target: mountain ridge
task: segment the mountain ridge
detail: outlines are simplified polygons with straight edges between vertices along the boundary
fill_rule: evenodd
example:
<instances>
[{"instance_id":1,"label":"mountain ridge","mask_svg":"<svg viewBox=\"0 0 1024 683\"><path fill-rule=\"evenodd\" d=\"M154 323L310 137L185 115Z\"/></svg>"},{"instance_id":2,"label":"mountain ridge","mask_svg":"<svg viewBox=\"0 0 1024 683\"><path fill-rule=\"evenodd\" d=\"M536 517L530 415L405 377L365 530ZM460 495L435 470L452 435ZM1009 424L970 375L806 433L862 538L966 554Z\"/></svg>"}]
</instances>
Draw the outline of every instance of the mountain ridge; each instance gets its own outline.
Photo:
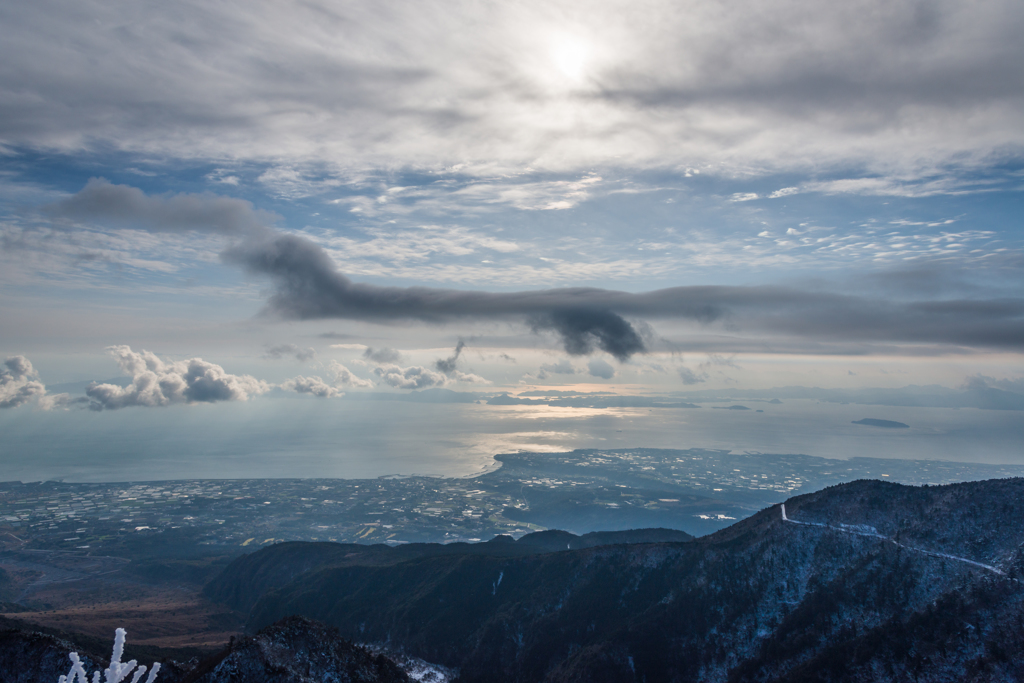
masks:
<instances>
[{"instance_id":1,"label":"mountain ridge","mask_svg":"<svg viewBox=\"0 0 1024 683\"><path fill-rule=\"evenodd\" d=\"M292 542L280 543L237 558L204 588L204 594L211 599L244 611L251 609L259 595L283 587L300 576L331 567L355 565L386 566L423 557L466 555L516 556L563 551L576 548L593 547L610 543L661 542L684 542L694 539L691 535L679 530L654 528L624 531L592 532L579 536L565 531L551 530L524 535L518 540L506 535L499 535L484 543L415 543L392 546L381 544L368 545L325 542Z\"/></svg>"},{"instance_id":2,"label":"mountain ridge","mask_svg":"<svg viewBox=\"0 0 1024 683\"><path fill-rule=\"evenodd\" d=\"M365 642L386 642L422 659L462 670L460 681L681 680L805 680L801 671L815 671L813 680L826 680L828 652L863 646L865 639L912 628L953 636L928 606L960 599L958 610L978 622L976 628L1003 628L1002 658L992 656L991 667L1003 667L1023 652L1013 638L1024 633L1018 625L1024 540L1024 478L936 486L914 487L866 479L791 498L785 504L791 519L835 526L785 524L780 505L773 506L714 534L686 542L616 545L514 556L459 554L417 558L386 566L346 566L317 569L260 596L249 613L248 628L255 629L295 612L338 627L344 636ZM1002 568L1005 578L953 560L910 552L889 540ZM892 651L886 667L906 671L911 653ZM845 533L838 525L873 528L878 537ZM943 667L965 674L966 660L945 658ZM985 608L996 595L1003 611ZM753 663L771 675L750 674ZM880 664L868 656L867 669Z\"/></svg>"}]
</instances>

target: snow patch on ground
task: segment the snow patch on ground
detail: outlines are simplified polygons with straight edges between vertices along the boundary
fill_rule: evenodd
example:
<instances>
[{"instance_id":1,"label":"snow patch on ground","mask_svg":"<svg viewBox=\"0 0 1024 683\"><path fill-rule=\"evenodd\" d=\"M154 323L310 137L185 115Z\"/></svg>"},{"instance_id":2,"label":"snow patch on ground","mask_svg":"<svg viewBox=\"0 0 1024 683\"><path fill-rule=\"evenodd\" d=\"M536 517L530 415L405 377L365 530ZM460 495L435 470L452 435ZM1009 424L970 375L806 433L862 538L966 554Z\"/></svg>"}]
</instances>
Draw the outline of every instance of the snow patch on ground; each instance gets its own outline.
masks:
<instances>
[{"instance_id":1,"label":"snow patch on ground","mask_svg":"<svg viewBox=\"0 0 1024 683\"><path fill-rule=\"evenodd\" d=\"M390 659L398 666L413 680L422 683L450 683L457 678L459 670L428 662L422 659L410 656L392 649L380 643L364 643L360 645L375 654L382 654Z\"/></svg>"}]
</instances>

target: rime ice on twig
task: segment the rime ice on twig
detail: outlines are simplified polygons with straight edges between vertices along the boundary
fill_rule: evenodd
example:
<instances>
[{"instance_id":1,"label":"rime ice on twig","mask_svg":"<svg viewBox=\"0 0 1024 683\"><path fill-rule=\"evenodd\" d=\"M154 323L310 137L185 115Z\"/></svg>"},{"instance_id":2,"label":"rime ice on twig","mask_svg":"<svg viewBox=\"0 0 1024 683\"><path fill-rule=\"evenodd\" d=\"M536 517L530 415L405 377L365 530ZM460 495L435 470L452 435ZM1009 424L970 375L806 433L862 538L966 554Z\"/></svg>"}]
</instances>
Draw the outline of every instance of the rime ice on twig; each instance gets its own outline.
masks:
<instances>
[{"instance_id":1,"label":"rime ice on twig","mask_svg":"<svg viewBox=\"0 0 1024 683\"><path fill-rule=\"evenodd\" d=\"M105 676L103 683L122 683L131 672L136 670L129 683L138 683L147 670L147 666L137 666L137 660L131 660L124 663L120 661L122 657L126 634L125 629L119 628L115 632L115 637L110 664L103 672ZM70 673L59 677L58 683L90 683L81 660L77 652L70 652L69 657L72 662L72 667ZM153 683L161 666L161 663L154 663L144 683ZM100 683L101 671L94 671L91 683Z\"/></svg>"}]
</instances>

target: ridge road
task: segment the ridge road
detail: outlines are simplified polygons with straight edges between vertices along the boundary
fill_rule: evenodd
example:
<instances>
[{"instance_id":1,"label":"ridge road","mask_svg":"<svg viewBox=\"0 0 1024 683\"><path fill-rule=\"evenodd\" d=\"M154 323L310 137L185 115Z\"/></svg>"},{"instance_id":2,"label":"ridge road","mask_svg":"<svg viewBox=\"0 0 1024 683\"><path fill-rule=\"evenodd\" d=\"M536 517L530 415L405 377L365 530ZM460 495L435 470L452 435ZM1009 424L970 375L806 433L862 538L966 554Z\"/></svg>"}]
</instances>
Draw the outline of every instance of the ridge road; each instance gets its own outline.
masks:
<instances>
[{"instance_id":1,"label":"ridge road","mask_svg":"<svg viewBox=\"0 0 1024 683\"><path fill-rule=\"evenodd\" d=\"M840 532L887 541L901 548L938 558L956 561L987 570L1003 577L1007 577L1006 573L999 568L962 557L926 550L903 544L892 538L873 532L863 531L846 525L836 526L820 523L799 521L788 518L784 502L781 506L782 521L793 524L831 529ZM1011 580L1020 583L1016 578Z\"/></svg>"}]
</instances>

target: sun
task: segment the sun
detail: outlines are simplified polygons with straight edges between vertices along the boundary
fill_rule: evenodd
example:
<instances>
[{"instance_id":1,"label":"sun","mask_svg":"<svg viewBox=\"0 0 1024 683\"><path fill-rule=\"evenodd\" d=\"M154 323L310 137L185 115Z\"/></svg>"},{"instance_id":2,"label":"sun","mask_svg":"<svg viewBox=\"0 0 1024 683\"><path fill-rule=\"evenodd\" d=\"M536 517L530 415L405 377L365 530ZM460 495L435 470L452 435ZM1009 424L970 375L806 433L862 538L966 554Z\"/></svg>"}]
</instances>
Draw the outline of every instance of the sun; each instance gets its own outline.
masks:
<instances>
[{"instance_id":1,"label":"sun","mask_svg":"<svg viewBox=\"0 0 1024 683\"><path fill-rule=\"evenodd\" d=\"M558 38L551 49L551 58L556 68L564 78L574 83L580 83L586 78L588 65L591 55L591 50L584 40L569 36L563 36Z\"/></svg>"}]
</instances>

